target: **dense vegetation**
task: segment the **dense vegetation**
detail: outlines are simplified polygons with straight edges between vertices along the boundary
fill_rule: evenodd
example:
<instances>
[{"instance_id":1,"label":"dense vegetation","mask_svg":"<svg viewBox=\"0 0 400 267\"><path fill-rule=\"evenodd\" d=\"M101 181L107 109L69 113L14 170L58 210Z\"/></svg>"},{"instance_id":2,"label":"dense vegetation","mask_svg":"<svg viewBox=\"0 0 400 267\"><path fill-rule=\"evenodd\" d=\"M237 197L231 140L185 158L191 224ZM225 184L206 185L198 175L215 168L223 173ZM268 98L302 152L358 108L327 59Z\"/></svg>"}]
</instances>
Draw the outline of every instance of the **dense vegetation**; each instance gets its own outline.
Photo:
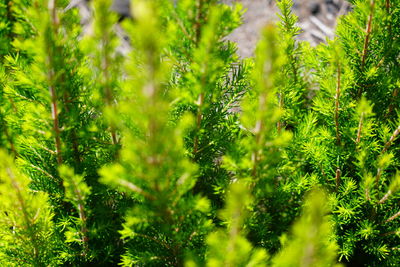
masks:
<instances>
[{"instance_id":1,"label":"dense vegetation","mask_svg":"<svg viewBox=\"0 0 400 267\"><path fill-rule=\"evenodd\" d=\"M132 4L133 17L122 20L110 10L111 0L92 0L93 18L92 30L83 34L77 9L66 10L67 0L1 0L0 8L0 266L114 266L332 266L340 264L351 266L400 266L400 260L400 160L400 97L400 0L353 0L353 11L339 20L335 39L315 47L295 39L300 30L296 25L296 16L291 13L291 0L279 0L280 20L278 24L265 26L254 58L242 60L236 55L235 44L226 40L226 36L240 25L243 11L240 5L227 6L216 0L170 0L136 1ZM123 55L120 44L122 28L131 46L129 55Z\"/></svg>"}]
</instances>

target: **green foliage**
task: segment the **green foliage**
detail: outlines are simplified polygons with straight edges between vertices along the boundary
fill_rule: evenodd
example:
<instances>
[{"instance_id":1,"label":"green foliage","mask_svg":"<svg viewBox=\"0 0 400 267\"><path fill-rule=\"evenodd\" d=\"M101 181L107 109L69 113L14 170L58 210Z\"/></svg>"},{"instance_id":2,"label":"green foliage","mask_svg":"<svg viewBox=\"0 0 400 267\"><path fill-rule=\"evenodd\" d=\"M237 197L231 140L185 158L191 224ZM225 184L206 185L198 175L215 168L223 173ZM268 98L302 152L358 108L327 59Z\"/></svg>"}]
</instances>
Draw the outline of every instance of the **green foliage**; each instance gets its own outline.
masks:
<instances>
[{"instance_id":1,"label":"green foliage","mask_svg":"<svg viewBox=\"0 0 400 267\"><path fill-rule=\"evenodd\" d=\"M240 4L229 6L215 0L151 1L132 1L132 17L120 22L111 9L112 0L91 1L93 20L90 30L82 30L77 9L65 9L69 1L60 0L4 1L0 2L0 241L0 264L6 266L115 266L337 266L398 266L400 262L398 242L400 209L399 89L400 83L400 0L353 0L353 11L339 20L336 38L314 47L295 39L300 31L290 0L278 1L280 22L264 26L254 58L242 60L237 57L235 44L225 39L240 24L243 11ZM130 41L129 54L120 39L121 33Z\"/></svg>"},{"instance_id":2,"label":"green foliage","mask_svg":"<svg viewBox=\"0 0 400 267\"><path fill-rule=\"evenodd\" d=\"M53 214L50 207L47 194L40 192L35 192L28 187L29 183L29 179L18 171L11 157L10 158L2 149L0 152L1 161L0 170L1 201L0 208L1 213L0 228L1 241L0 244L0 261L2 265L11 266L38 266L53 265L57 263L54 251L60 245L57 241L53 232L54 230Z\"/></svg>"},{"instance_id":3,"label":"green foliage","mask_svg":"<svg viewBox=\"0 0 400 267\"><path fill-rule=\"evenodd\" d=\"M304 211L300 218L294 225L292 231L293 238L285 236L282 238L283 248L273 260L273 266L334 266L335 262L337 247L334 241L334 235L333 226L330 222L326 205L325 195L320 190L315 190L310 193L304 203Z\"/></svg>"},{"instance_id":4,"label":"green foliage","mask_svg":"<svg viewBox=\"0 0 400 267\"><path fill-rule=\"evenodd\" d=\"M210 234L207 239L207 243L209 247L207 258L207 266L266 266L266 261L268 258L265 250L253 248L250 242L246 239L242 229L248 212L247 209L250 205L252 201L249 191L244 183L240 182L236 182L230 185L225 208L220 214L220 216L227 225L226 231L221 230Z\"/></svg>"}]
</instances>

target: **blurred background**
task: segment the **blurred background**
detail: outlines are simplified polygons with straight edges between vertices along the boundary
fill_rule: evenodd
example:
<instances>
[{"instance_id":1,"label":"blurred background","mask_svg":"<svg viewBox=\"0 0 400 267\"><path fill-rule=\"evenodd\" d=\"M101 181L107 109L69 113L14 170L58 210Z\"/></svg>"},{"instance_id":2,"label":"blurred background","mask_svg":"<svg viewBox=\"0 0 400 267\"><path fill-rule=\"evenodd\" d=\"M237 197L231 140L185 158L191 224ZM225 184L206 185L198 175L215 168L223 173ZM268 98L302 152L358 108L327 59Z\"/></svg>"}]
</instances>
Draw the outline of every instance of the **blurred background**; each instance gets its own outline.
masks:
<instances>
[{"instance_id":1,"label":"blurred background","mask_svg":"<svg viewBox=\"0 0 400 267\"><path fill-rule=\"evenodd\" d=\"M328 38L334 38L334 29L336 25L337 17L346 14L351 8L350 4L343 0L293 0L293 11L299 18L299 25L302 29L301 34L297 38L309 41L313 47L321 42L323 42ZM262 27L269 22L277 20L277 9L275 0L221 0L221 2L228 4L241 3L246 10L243 19L243 25L237 29L230 35L228 39L238 44L238 54L243 58L252 56ZM88 4L89 0L72 0L66 9L75 8L79 8L82 18L82 23L87 30L90 30L91 13ZM130 16L130 5L134 4L134 0L114 0L112 9L121 15L121 20ZM127 50L126 44L124 50ZM180 0L172 0L175 2Z\"/></svg>"},{"instance_id":2,"label":"blurred background","mask_svg":"<svg viewBox=\"0 0 400 267\"><path fill-rule=\"evenodd\" d=\"M327 38L334 38L334 29L336 25L337 17L346 14L351 8L347 1L341 0L294 0L293 11L299 18L299 25L303 30L298 39L309 41L313 47ZM235 2L240 2L248 10L244 15L244 24L231 34L230 39L238 43L238 52L241 57L248 57L252 56L256 44L259 37L260 29L268 22L277 20L277 14L278 10L276 6L276 1L272 0L223 0L224 3L231 4Z\"/></svg>"}]
</instances>

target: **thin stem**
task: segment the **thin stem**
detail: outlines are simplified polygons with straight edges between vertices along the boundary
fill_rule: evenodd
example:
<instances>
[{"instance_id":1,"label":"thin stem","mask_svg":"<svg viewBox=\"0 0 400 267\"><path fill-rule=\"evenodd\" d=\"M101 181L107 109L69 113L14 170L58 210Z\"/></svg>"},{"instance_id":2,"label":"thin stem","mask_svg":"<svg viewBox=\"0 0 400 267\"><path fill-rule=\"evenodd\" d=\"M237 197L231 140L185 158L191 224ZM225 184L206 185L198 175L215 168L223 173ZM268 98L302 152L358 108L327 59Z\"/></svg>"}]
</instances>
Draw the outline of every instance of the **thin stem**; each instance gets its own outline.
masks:
<instances>
[{"instance_id":1,"label":"thin stem","mask_svg":"<svg viewBox=\"0 0 400 267\"><path fill-rule=\"evenodd\" d=\"M23 215L26 225L29 230L30 237L32 240L34 257L36 262L38 262L39 254L39 247L37 243L37 238L33 231L33 228L32 221L27 210L27 206L22 194L21 189L17 182L15 178L15 175L11 168L7 167L6 170L8 177L10 178L11 184L16 192L17 196Z\"/></svg>"},{"instance_id":2,"label":"thin stem","mask_svg":"<svg viewBox=\"0 0 400 267\"><path fill-rule=\"evenodd\" d=\"M62 164L63 159L62 159L60 131L59 125L58 110L57 104L56 93L54 85L50 85L49 89L51 96L52 120L53 118L53 129L55 136L55 141L57 157L57 162L59 165ZM54 77L54 73L53 70L49 70L49 80L53 81Z\"/></svg>"},{"instance_id":3,"label":"thin stem","mask_svg":"<svg viewBox=\"0 0 400 267\"><path fill-rule=\"evenodd\" d=\"M362 56L361 69L363 72L365 65L365 61L367 56L370 37L372 29L372 24L374 9L375 4L375 0L371 0L370 9L371 9L370 12L368 19L366 30L366 38L365 36L363 51Z\"/></svg>"},{"instance_id":4,"label":"thin stem","mask_svg":"<svg viewBox=\"0 0 400 267\"><path fill-rule=\"evenodd\" d=\"M197 8L196 21L194 27L195 25L195 36L196 46L199 44L201 35L201 20L203 17L202 8L203 10L203 1L205 0L198 0L197 3Z\"/></svg>"},{"instance_id":5,"label":"thin stem","mask_svg":"<svg viewBox=\"0 0 400 267\"><path fill-rule=\"evenodd\" d=\"M395 219L400 216L400 211L398 212L385 221L385 223L389 222Z\"/></svg>"},{"instance_id":6,"label":"thin stem","mask_svg":"<svg viewBox=\"0 0 400 267\"><path fill-rule=\"evenodd\" d=\"M54 55L54 42L47 42L47 60L49 64L48 78L50 86L49 85L49 90L51 97L51 104L53 124L53 128L57 157L57 163L60 165L63 161L62 157L60 133L58 112L57 99L55 84L56 75L54 69L55 68L54 63L54 57L60 55ZM59 22L56 11L56 0L49 0L49 7L51 16L52 26L54 34L54 38L57 35Z\"/></svg>"},{"instance_id":7,"label":"thin stem","mask_svg":"<svg viewBox=\"0 0 400 267\"><path fill-rule=\"evenodd\" d=\"M379 185L379 181L381 177L382 173L382 169L380 168L378 168L375 181L375 185L378 190Z\"/></svg>"},{"instance_id":8,"label":"thin stem","mask_svg":"<svg viewBox=\"0 0 400 267\"><path fill-rule=\"evenodd\" d=\"M400 133L400 125L393 133L388 142L385 144L383 149L380 154L381 155L385 153L391 145L392 143L395 139Z\"/></svg>"},{"instance_id":9,"label":"thin stem","mask_svg":"<svg viewBox=\"0 0 400 267\"><path fill-rule=\"evenodd\" d=\"M338 192L338 190L340 183L341 175L341 171L338 167L336 170L335 183L336 181L336 192Z\"/></svg>"},{"instance_id":10,"label":"thin stem","mask_svg":"<svg viewBox=\"0 0 400 267\"><path fill-rule=\"evenodd\" d=\"M78 199L77 204L78 202L78 209L79 217L82 223L81 228L81 232L83 236L82 240L83 242L84 252L82 256L86 256L88 252L88 240L89 242L88 233L88 229L86 224L87 220L87 219L84 207L84 199L78 186L74 180L72 178L72 182L74 189L74 191Z\"/></svg>"},{"instance_id":11,"label":"thin stem","mask_svg":"<svg viewBox=\"0 0 400 267\"><path fill-rule=\"evenodd\" d=\"M336 135L336 144L339 145L341 141L339 130L339 106L340 102L339 100L340 96L341 84L341 72L340 65L338 62L337 71L337 83L335 99L335 117Z\"/></svg>"},{"instance_id":12,"label":"thin stem","mask_svg":"<svg viewBox=\"0 0 400 267\"><path fill-rule=\"evenodd\" d=\"M253 163L252 171L251 174L253 178L253 183L255 183L255 181L257 174L257 169L259 158L259 151L263 137L262 134L264 130L264 125L263 120L261 117L256 123L254 131L255 139L255 144L256 142L254 149L252 153L251 159ZM266 93L262 93L259 98L259 105L258 110L259 108L259 113L263 113L264 112L267 100L267 95Z\"/></svg>"},{"instance_id":13,"label":"thin stem","mask_svg":"<svg viewBox=\"0 0 400 267\"><path fill-rule=\"evenodd\" d=\"M292 70L292 72L295 84L297 84L298 80L298 71L295 64L296 64L296 60L294 56L292 55L294 54L290 54L289 59L290 59L290 63ZM294 52L294 48L293 46L293 50Z\"/></svg>"},{"instance_id":14,"label":"thin stem","mask_svg":"<svg viewBox=\"0 0 400 267\"><path fill-rule=\"evenodd\" d=\"M369 188L366 188L365 191L365 196L368 201L371 201L370 191Z\"/></svg>"},{"instance_id":15,"label":"thin stem","mask_svg":"<svg viewBox=\"0 0 400 267\"><path fill-rule=\"evenodd\" d=\"M358 144L360 142L361 136L362 127L363 127L364 112L362 112L360 118L359 124L357 132L356 144Z\"/></svg>"},{"instance_id":16,"label":"thin stem","mask_svg":"<svg viewBox=\"0 0 400 267\"><path fill-rule=\"evenodd\" d=\"M365 37L363 49L361 63L361 72L363 72L365 67L365 64L368 52L368 48L370 40L372 28L372 24L373 16L374 12L375 0L371 0L370 8L370 12L366 28L366 35ZM361 87L360 86L358 93L358 97L361 97L362 91Z\"/></svg>"},{"instance_id":17,"label":"thin stem","mask_svg":"<svg viewBox=\"0 0 400 267\"><path fill-rule=\"evenodd\" d=\"M392 193L391 189L390 191L389 189L388 191L385 195L378 203L378 204L382 204L389 198Z\"/></svg>"},{"instance_id":18,"label":"thin stem","mask_svg":"<svg viewBox=\"0 0 400 267\"><path fill-rule=\"evenodd\" d=\"M385 7L388 14L390 14L390 0L386 0L385 3Z\"/></svg>"},{"instance_id":19,"label":"thin stem","mask_svg":"<svg viewBox=\"0 0 400 267\"><path fill-rule=\"evenodd\" d=\"M109 69L111 58L110 60L109 48L110 38L109 33L108 31L104 31L101 40L102 46L102 56L103 56L101 65L102 71L104 75L104 85L103 83L105 101L107 105L108 106L112 106L113 102L113 94L111 86L111 79ZM110 125L110 131L112 139L112 142L114 145L118 143L115 127L114 125Z\"/></svg>"},{"instance_id":20,"label":"thin stem","mask_svg":"<svg viewBox=\"0 0 400 267\"><path fill-rule=\"evenodd\" d=\"M198 97L198 106L196 118L196 135L194 139L194 145L193 152L194 156L198 153L199 139L199 133L201 126L203 116L202 111L204 100L204 96L205 98L204 92L201 92ZM195 40L196 46L198 46L200 42L201 32L201 20L203 17L203 11L202 13L203 5L203 1L205 0L198 0L197 4L197 8L196 21L194 26L195 28ZM204 74L201 80L202 84L202 88L204 88L205 82L205 77Z\"/></svg>"},{"instance_id":21,"label":"thin stem","mask_svg":"<svg viewBox=\"0 0 400 267\"><path fill-rule=\"evenodd\" d=\"M176 10L173 10L173 13L172 13L178 25L182 31L186 38L194 43L198 42L196 41L198 40L193 39L192 35L191 37L190 35L186 29L181 19L176 12Z\"/></svg>"},{"instance_id":22,"label":"thin stem","mask_svg":"<svg viewBox=\"0 0 400 267\"><path fill-rule=\"evenodd\" d=\"M155 200L155 197L151 195L145 191L141 188L132 183L122 179L119 179L117 182L118 184L127 188L134 192L139 194L145 197L146 199L151 200Z\"/></svg>"}]
</instances>

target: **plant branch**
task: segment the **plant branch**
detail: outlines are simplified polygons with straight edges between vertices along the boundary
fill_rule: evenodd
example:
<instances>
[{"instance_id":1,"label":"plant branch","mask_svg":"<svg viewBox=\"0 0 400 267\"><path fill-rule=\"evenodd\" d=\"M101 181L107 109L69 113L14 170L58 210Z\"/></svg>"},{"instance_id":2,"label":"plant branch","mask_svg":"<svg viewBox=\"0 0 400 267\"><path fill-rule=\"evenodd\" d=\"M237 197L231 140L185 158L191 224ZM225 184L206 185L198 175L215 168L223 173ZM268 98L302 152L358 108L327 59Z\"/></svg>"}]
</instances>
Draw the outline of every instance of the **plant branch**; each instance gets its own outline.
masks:
<instances>
[{"instance_id":1,"label":"plant branch","mask_svg":"<svg viewBox=\"0 0 400 267\"><path fill-rule=\"evenodd\" d=\"M39 257L39 247L37 243L37 239L36 235L32 232L33 228L32 221L28 213L27 206L25 201L22 195L21 189L17 181L16 180L14 172L12 171L10 167L7 167L6 170L7 174L10 179L12 187L13 187L16 192L19 204L22 211L25 222L28 229L28 231L32 240L33 246L34 257L36 261Z\"/></svg>"},{"instance_id":2,"label":"plant branch","mask_svg":"<svg viewBox=\"0 0 400 267\"><path fill-rule=\"evenodd\" d=\"M340 183L341 175L341 171L338 167L336 170L335 183L336 181L336 192L338 192L338 190Z\"/></svg>"},{"instance_id":3,"label":"plant branch","mask_svg":"<svg viewBox=\"0 0 400 267\"><path fill-rule=\"evenodd\" d=\"M395 219L400 216L400 211L398 212L385 221L385 223L387 223Z\"/></svg>"},{"instance_id":4,"label":"plant branch","mask_svg":"<svg viewBox=\"0 0 400 267\"><path fill-rule=\"evenodd\" d=\"M361 72L363 72L365 67L365 64L368 52L368 48L371 36L372 28L372 24L373 16L374 12L375 0L371 0L370 8L370 12L366 28L366 34L364 42L362 55L361 64ZM358 93L358 97L361 97L362 91L361 87L360 86Z\"/></svg>"},{"instance_id":5,"label":"plant branch","mask_svg":"<svg viewBox=\"0 0 400 267\"><path fill-rule=\"evenodd\" d=\"M337 83L335 99L335 117L336 135L336 144L339 145L341 141L339 130L339 109L340 99L341 81L341 70L340 65L338 62L337 71Z\"/></svg>"},{"instance_id":6,"label":"plant branch","mask_svg":"<svg viewBox=\"0 0 400 267\"><path fill-rule=\"evenodd\" d=\"M111 86L111 81L109 69L110 63L109 46L110 39L109 32L104 30L101 38L102 56L103 56L102 60L101 69L102 67L102 72L104 75L104 82L103 86L105 101L107 105L108 106L112 106L113 102L113 94ZM115 127L114 125L110 125L110 130L112 141L114 145L118 143Z\"/></svg>"},{"instance_id":7,"label":"plant branch","mask_svg":"<svg viewBox=\"0 0 400 267\"><path fill-rule=\"evenodd\" d=\"M361 138L361 133L363 125L364 113L365 112L362 112L360 118L359 124L357 132L356 144L358 144L360 142Z\"/></svg>"},{"instance_id":8,"label":"plant branch","mask_svg":"<svg viewBox=\"0 0 400 267\"><path fill-rule=\"evenodd\" d=\"M387 152L388 148L390 147L392 143L395 139L400 133L400 125L393 133L389 140L384 146L384 147L380 154L381 155Z\"/></svg>"},{"instance_id":9,"label":"plant branch","mask_svg":"<svg viewBox=\"0 0 400 267\"><path fill-rule=\"evenodd\" d=\"M389 198L392 193L392 190L389 189L387 193L385 195L378 203L378 204L382 204Z\"/></svg>"},{"instance_id":10,"label":"plant branch","mask_svg":"<svg viewBox=\"0 0 400 267\"><path fill-rule=\"evenodd\" d=\"M48 77L49 82L50 86L49 85L49 90L51 97L51 104L53 124L53 130L55 141L56 150L57 156L57 163L60 165L63 161L62 157L61 144L60 132L58 112L57 95L55 86L56 82L56 76L54 62L56 56L61 56L54 54L54 42L46 42L47 48L47 60L49 64ZM51 17L52 26L54 37L57 35L58 31L59 22L56 10L56 0L49 0L49 6Z\"/></svg>"},{"instance_id":11,"label":"plant branch","mask_svg":"<svg viewBox=\"0 0 400 267\"><path fill-rule=\"evenodd\" d=\"M203 11L202 13L203 5L203 1L205 0L197 0L197 6L196 21L194 27L195 25L195 38L196 46L199 44L201 35L201 20L203 17Z\"/></svg>"},{"instance_id":12,"label":"plant branch","mask_svg":"<svg viewBox=\"0 0 400 267\"><path fill-rule=\"evenodd\" d=\"M75 194L76 194L77 198L78 209L79 217L82 223L81 228L81 232L83 236L82 238L84 250L83 256L85 257L87 254L89 249L88 244L89 239L88 236L87 219L84 207L84 199L80 190L74 179L70 179L73 185Z\"/></svg>"}]
</instances>

